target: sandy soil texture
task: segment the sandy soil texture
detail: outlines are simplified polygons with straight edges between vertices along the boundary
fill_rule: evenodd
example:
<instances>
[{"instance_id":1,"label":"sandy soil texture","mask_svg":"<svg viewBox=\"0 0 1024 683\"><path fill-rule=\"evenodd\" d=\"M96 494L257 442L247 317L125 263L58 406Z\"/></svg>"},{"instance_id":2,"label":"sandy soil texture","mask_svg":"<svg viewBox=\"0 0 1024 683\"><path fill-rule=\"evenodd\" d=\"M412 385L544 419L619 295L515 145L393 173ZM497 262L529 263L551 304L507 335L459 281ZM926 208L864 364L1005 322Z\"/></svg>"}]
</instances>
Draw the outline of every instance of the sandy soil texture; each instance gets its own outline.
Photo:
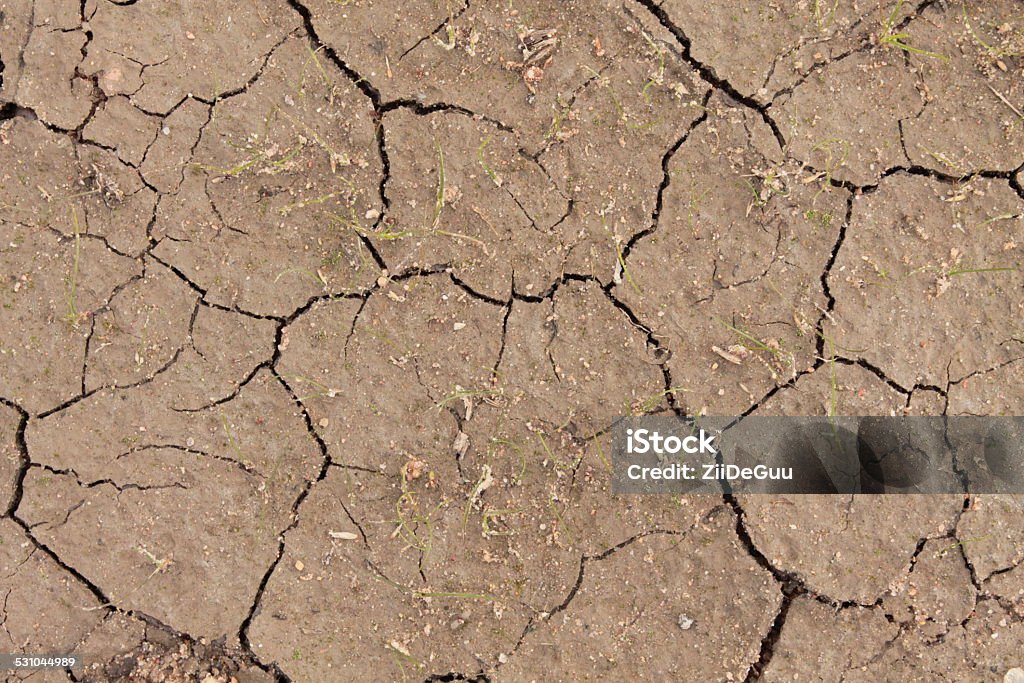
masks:
<instances>
[{"instance_id":1,"label":"sandy soil texture","mask_svg":"<svg viewBox=\"0 0 1024 683\"><path fill-rule=\"evenodd\" d=\"M615 496L610 492L609 427L622 415L1020 415L1024 409L1024 8L1017 0L564 0L242 0L0 0L0 653L79 653L86 665L73 671L4 671L5 680L261 682L406 681L1013 681L1024 661L1024 496Z\"/></svg>"}]
</instances>

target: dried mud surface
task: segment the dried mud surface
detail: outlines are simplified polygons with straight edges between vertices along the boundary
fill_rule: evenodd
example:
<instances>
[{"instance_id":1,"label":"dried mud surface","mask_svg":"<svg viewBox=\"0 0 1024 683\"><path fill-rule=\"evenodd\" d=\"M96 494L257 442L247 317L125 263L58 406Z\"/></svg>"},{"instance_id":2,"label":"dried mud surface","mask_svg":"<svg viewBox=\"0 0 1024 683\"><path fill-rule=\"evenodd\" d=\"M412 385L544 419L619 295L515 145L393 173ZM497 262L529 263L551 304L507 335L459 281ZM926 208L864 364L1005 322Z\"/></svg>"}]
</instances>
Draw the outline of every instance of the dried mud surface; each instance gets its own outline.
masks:
<instances>
[{"instance_id":1,"label":"dried mud surface","mask_svg":"<svg viewBox=\"0 0 1024 683\"><path fill-rule=\"evenodd\" d=\"M266 0L226 4L161 0L0 0L0 641L0 652L81 654L87 666L70 672L5 672L5 680L156 681L993 680L1024 664L1024 531L1020 497L621 497L610 494L609 427L622 414L731 415L1019 415L1024 409L1024 9L1013 0L956 0L759 3L679 0L460 1Z\"/></svg>"}]
</instances>

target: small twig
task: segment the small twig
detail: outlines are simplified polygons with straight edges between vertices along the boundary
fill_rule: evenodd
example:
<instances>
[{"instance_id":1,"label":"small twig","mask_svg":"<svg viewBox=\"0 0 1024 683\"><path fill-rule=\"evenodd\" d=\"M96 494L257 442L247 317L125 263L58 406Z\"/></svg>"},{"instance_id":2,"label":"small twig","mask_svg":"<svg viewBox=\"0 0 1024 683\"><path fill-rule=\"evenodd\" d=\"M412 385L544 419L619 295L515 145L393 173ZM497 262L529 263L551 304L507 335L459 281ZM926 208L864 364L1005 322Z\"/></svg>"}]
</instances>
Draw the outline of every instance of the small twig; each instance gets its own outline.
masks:
<instances>
[{"instance_id":1,"label":"small twig","mask_svg":"<svg viewBox=\"0 0 1024 683\"><path fill-rule=\"evenodd\" d=\"M986 83L986 85L991 92L995 95L1005 104L1020 118L1024 121L1024 114L1013 105L1006 97L996 90L989 84Z\"/></svg>"}]
</instances>

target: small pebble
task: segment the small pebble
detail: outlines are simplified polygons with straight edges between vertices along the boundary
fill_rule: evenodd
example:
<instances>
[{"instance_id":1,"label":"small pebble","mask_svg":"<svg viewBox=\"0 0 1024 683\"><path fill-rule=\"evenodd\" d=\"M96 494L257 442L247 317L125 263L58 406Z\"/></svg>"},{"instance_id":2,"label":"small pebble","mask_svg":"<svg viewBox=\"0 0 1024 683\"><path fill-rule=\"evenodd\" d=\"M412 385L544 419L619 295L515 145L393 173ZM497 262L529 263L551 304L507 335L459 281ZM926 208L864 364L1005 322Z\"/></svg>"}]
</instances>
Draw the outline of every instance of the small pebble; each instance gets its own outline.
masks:
<instances>
[{"instance_id":1,"label":"small pebble","mask_svg":"<svg viewBox=\"0 0 1024 683\"><path fill-rule=\"evenodd\" d=\"M694 625L694 620L685 615L679 615L678 620L678 624L680 628L685 631L690 629Z\"/></svg>"}]
</instances>

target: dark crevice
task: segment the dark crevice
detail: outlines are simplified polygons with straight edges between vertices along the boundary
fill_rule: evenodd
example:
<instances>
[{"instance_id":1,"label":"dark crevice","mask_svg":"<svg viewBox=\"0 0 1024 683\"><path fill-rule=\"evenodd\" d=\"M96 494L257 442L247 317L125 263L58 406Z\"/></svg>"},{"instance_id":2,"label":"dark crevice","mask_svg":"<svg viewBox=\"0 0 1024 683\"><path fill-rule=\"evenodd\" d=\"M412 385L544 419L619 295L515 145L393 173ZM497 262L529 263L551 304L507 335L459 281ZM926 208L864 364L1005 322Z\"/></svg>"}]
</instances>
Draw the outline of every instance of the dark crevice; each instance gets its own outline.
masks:
<instances>
[{"instance_id":1,"label":"dark crevice","mask_svg":"<svg viewBox=\"0 0 1024 683\"><path fill-rule=\"evenodd\" d=\"M757 660L751 664L743 683L753 683L760 680L772 659L794 599L799 595L807 592L800 581L773 566L753 542L744 523L744 512L737 499L731 494L724 494L724 501L732 507L736 520L736 534L747 552L761 568L771 573L780 586L782 594L782 601L769 629L761 641Z\"/></svg>"},{"instance_id":2,"label":"dark crevice","mask_svg":"<svg viewBox=\"0 0 1024 683\"><path fill-rule=\"evenodd\" d=\"M168 360L161 366L148 376L140 380L126 384L115 384L107 386L100 386L89 392L91 394L100 389L114 389L121 390L132 389L140 387L150 383L159 376L171 369L179 360L187 342L177 348Z\"/></svg>"},{"instance_id":3,"label":"dark crevice","mask_svg":"<svg viewBox=\"0 0 1024 683\"><path fill-rule=\"evenodd\" d=\"M775 385L770 389L759 399L752 404L746 409L740 413L739 417L746 417L752 414L756 411L765 403L783 390L794 387L803 376L810 374L825 363L819 357L815 362L811 369L800 370L785 382ZM728 427L732 427L731 423Z\"/></svg>"},{"instance_id":4,"label":"dark crevice","mask_svg":"<svg viewBox=\"0 0 1024 683\"><path fill-rule=\"evenodd\" d=\"M963 505L956 518L951 536L956 540L956 545L963 561L969 573L970 579L975 589L978 594L984 594L982 583L974 566L967 555L965 550L963 541L959 538L959 525L964 515L971 507L973 500L970 494L965 495Z\"/></svg>"},{"instance_id":5,"label":"dark crevice","mask_svg":"<svg viewBox=\"0 0 1024 683\"><path fill-rule=\"evenodd\" d=\"M15 441L19 455L18 469L14 478L14 490L7 508L4 512L4 517L12 517L20 504L23 496L23 484L31 463L25 434L31 415L19 405L0 396L0 404L18 412L19 420L15 433Z\"/></svg>"},{"instance_id":6,"label":"dark crevice","mask_svg":"<svg viewBox=\"0 0 1024 683\"><path fill-rule=\"evenodd\" d=\"M354 315L343 346L343 358L347 360L347 356L349 345L355 334L357 324L371 296L372 292L367 292L360 304Z\"/></svg>"},{"instance_id":7,"label":"dark crevice","mask_svg":"<svg viewBox=\"0 0 1024 683\"><path fill-rule=\"evenodd\" d=\"M942 439L949 451L953 456L950 464L952 472L964 492L971 492L971 475L965 470L961 461L956 455L956 448L949 436L949 394L944 394L945 399L942 409ZM964 513L964 508L956 512L956 514L949 532L950 537L954 533L961 517ZM908 409L913 395L912 393L905 398ZM970 493L963 497L966 504L970 498Z\"/></svg>"},{"instance_id":8,"label":"dark crevice","mask_svg":"<svg viewBox=\"0 0 1024 683\"><path fill-rule=\"evenodd\" d=\"M830 187L844 190L854 195L872 193L878 189L879 183L863 185L858 185L848 180L835 178L832 173L818 168L809 163L793 158L793 160L800 164L802 168L807 170L814 176L821 177L823 182L826 182Z\"/></svg>"},{"instance_id":9,"label":"dark crevice","mask_svg":"<svg viewBox=\"0 0 1024 683\"><path fill-rule=\"evenodd\" d=\"M510 658L518 652L522 645L526 637L534 628L536 622L537 616L533 614L530 614L525 625L522 630L519 637L509 653L508 657ZM502 667L502 662L498 661L497 668Z\"/></svg>"},{"instance_id":10,"label":"dark crevice","mask_svg":"<svg viewBox=\"0 0 1024 683\"><path fill-rule=\"evenodd\" d=\"M2 111L0 109L0 121L7 119L25 119L28 121L37 121L50 132L65 135L82 144L89 144L93 146L100 146L88 140L82 140L74 128L62 128L41 118L31 106L23 106L14 102L4 102Z\"/></svg>"},{"instance_id":11,"label":"dark crevice","mask_svg":"<svg viewBox=\"0 0 1024 683\"><path fill-rule=\"evenodd\" d=\"M332 461L329 466L342 470L348 470L385 478L397 478L402 475L390 475L378 469L357 465L340 463Z\"/></svg>"},{"instance_id":12,"label":"dark crevice","mask_svg":"<svg viewBox=\"0 0 1024 683\"><path fill-rule=\"evenodd\" d=\"M370 99L376 112L380 112L381 104L381 97L379 91L371 84L361 76L340 57L334 48L322 41L318 35L313 23L312 13L307 7L297 0L287 0L288 5L298 13L302 19L307 34L314 43L317 50L322 50L327 57L334 63L337 68L343 72L364 95Z\"/></svg>"},{"instance_id":13,"label":"dark crevice","mask_svg":"<svg viewBox=\"0 0 1024 683\"><path fill-rule=\"evenodd\" d=\"M22 528L26 536L34 547L45 554L56 564L90 592L99 603L99 607L105 610L115 609L111 602L100 588L76 569L65 562L50 548L36 538L33 534L30 526L13 511L9 517Z\"/></svg>"},{"instance_id":14,"label":"dark crevice","mask_svg":"<svg viewBox=\"0 0 1024 683\"><path fill-rule=\"evenodd\" d=\"M454 29L454 22L462 16L469 7L469 0L463 0L462 5L456 12L452 13L449 5L449 16L434 29L426 35L419 39L410 47L402 52L396 61L396 64L400 63L407 55L415 50L422 44L438 34L447 25L451 25Z\"/></svg>"},{"instance_id":15,"label":"dark crevice","mask_svg":"<svg viewBox=\"0 0 1024 683\"><path fill-rule=\"evenodd\" d=\"M662 530L655 530L640 533L630 537L623 541L595 555L581 555L580 564L576 580L566 597L561 603L550 610L546 618L549 622L557 613L565 610L576 596L582 585L584 579L586 566L589 562L604 560L619 550L626 547L639 540L650 535L659 534L676 533Z\"/></svg>"},{"instance_id":16,"label":"dark crevice","mask_svg":"<svg viewBox=\"0 0 1024 683\"><path fill-rule=\"evenodd\" d=\"M570 282L592 282L602 287L602 283L594 276L589 274L563 273L560 277L553 281L546 291L539 295L524 294L517 291L514 287L514 282L512 295L514 299L527 303L538 303L548 300L552 300L555 295L561 287Z\"/></svg>"},{"instance_id":17,"label":"dark crevice","mask_svg":"<svg viewBox=\"0 0 1024 683\"><path fill-rule=\"evenodd\" d=\"M273 675L279 683L292 681L280 668L276 662L265 664L256 655L249 638L249 632L254 618L258 615L261 601L271 578L284 556L286 548L285 538L288 532L296 528L299 522L299 509L311 492L315 484L326 478L332 463L326 444L314 427L312 419L306 407L285 379L279 374L275 368L271 367L270 372L285 390L293 401L299 408L308 433L316 444L322 458L321 468L316 477L307 481L291 506L292 522L278 534L278 547L276 556L265 572L258 586L251 605L239 629L238 638L244 652L262 669Z\"/></svg>"},{"instance_id":18,"label":"dark crevice","mask_svg":"<svg viewBox=\"0 0 1024 683\"><path fill-rule=\"evenodd\" d=\"M363 245L369 252L374 262L381 271L384 271L388 270L386 263L369 236L358 232L358 238ZM383 194L383 185L388 175L383 176L381 185ZM380 215L383 217L383 213Z\"/></svg>"},{"instance_id":19,"label":"dark crevice","mask_svg":"<svg viewBox=\"0 0 1024 683\"><path fill-rule=\"evenodd\" d=\"M981 169L958 175L948 173L916 164L905 166L895 166L885 170L880 177L880 180L899 173L922 177L926 177L949 184L960 184L969 179L977 177L992 179L1011 179L1014 172L1013 170L1001 170ZM865 187L865 191L874 189L875 185Z\"/></svg>"},{"instance_id":20,"label":"dark crevice","mask_svg":"<svg viewBox=\"0 0 1024 683\"><path fill-rule=\"evenodd\" d=\"M827 363L834 362L840 364L858 366L872 373L895 391L907 397L908 405L913 392L919 390L934 391L945 398L948 389L928 384L918 383L909 388L904 387L887 375L882 369L863 358L847 358L836 355L834 348L826 349L825 321L830 320L836 305L836 299L830 288L829 278L851 226L855 199L863 193L874 191L879 185L865 187L849 186L844 182L832 183L850 192L847 200L845 217L841 225L835 242L820 277L821 288L826 298L826 306L819 317L815 327L816 343L816 357L811 371L816 370ZM927 170L916 171L900 167L899 171L932 177L937 177ZM940 180L955 182L951 177L944 177ZM895 170L891 169L882 176L891 175ZM798 373L797 378L808 372ZM792 385L794 380L787 384Z\"/></svg>"},{"instance_id":21,"label":"dark crevice","mask_svg":"<svg viewBox=\"0 0 1024 683\"><path fill-rule=\"evenodd\" d=\"M399 282L415 278L429 276L448 272L452 271L449 263L442 263L429 266L409 268L389 278L392 281Z\"/></svg>"},{"instance_id":22,"label":"dark crevice","mask_svg":"<svg viewBox=\"0 0 1024 683\"><path fill-rule=\"evenodd\" d=\"M901 149L904 157L907 161L909 165L912 161L905 140L904 119L899 119L897 122Z\"/></svg>"},{"instance_id":23,"label":"dark crevice","mask_svg":"<svg viewBox=\"0 0 1024 683\"><path fill-rule=\"evenodd\" d=\"M852 359L838 356L829 359L829 362L833 361L839 364L857 366L869 371L895 391L903 395L909 395L918 390L927 390L935 392L942 396L946 396L946 389L933 385L919 383L909 388L905 388L891 378L880 368L868 361L862 358Z\"/></svg>"},{"instance_id":24,"label":"dark crevice","mask_svg":"<svg viewBox=\"0 0 1024 683\"><path fill-rule=\"evenodd\" d=\"M831 172L827 172L799 159L793 159L803 168L820 177L832 187L845 190L855 195L875 193L881 187L881 182L887 178L900 174L929 178L949 185L960 186L975 178L1008 180L1012 188L1014 184L1014 170L981 169L957 175L915 164L905 165L898 165L887 168L880 173L878 182L859 185L848 180L834 178Z\"/></svg>"},{"instance_id":25,"label":"dark crevice","mask_svg":"<svg viewBox=\"0 0 1024 683\"><path fill-rule=\"evenodd\" d=\"M635 0L644 7L675 37L681 48L681 56L687 63L699 73L702 79L740 104L758 113L764 122L772 130L773 134L781 149L786 150L786 141L780 129L768 111L770 105L762 104L750 96L743 94L727 80L718 76L713 68L701 62L692 56L692 44L690 39L682 29L673 22L664 9L653 0Z\"/></svg>"},{"instance_id":26,"label":"dark crevice","mask_svg":"<svg viewBox=\"0 0 1024 683\"><path fill-rule=\"evenodd\" d=\"M555 615L565 610L576 596L581 587L585 577L586 567L590 562L604 561L618 551L650 536L665 535L681 537L686 535L695 528L711 519L723 508L720 504L709 510L697 521L684 530L674 530L658 528L640 532L598 553L591 555L584 554L580 556L580 564L576 580L563 601L547 612L541 614L545 622L550 622ZM514 649L518 649L524 638L537 625L531 619Z\"/></svg>"},{"instance_id":27,"label":"dark crevice","mask_svg":"<svg viewBox=\"0 0 1024 683\"><path fill-rule=\"evenodd\" d=\"M990 571L985 581L988 582L994 577L1006 574L1011 572L1018 568L1024 561L1024 559L1018 559L1009 565L1001 568Z\"/></svg>"},{"instance_id":28,"label":"dark crevice","mask_svg":"<svg viewBox=\"0 0 1024 683\"><path fill-rule=\"evenodd\" d=\"M625 262L635 244L645 237L657 231L664 204L665 193L671 183L670 165L674 156L690 137L694 130L708 120L708 113L707 106L714 91L710 89L705 95L701 105L704 110L701 115L692 122L684 133L664 154L661 161L663 177L657 191L655 206L652 212L650 226L635 234L623 245L621 257Z\"/></svg>"},{"instance_id":29,"label":"dark crevice","mask_svg":"<svg viewBox=\"0 0 1024 683\"><path fill-rule=\"evenodd\" d=\"M369 298L374 292L384 289L389 282L400 282L415 278L432 276L451 272L448 264L439 264L429 267L419 267L409 269L360 291L322 294L310 297L307 301L285 317L275 316L253 316L277 321L273 356L269 361L265 361L265 366L275 369L280 359L284 332L292 323L315 307L318 303L348 299L361 301L347 336L345 346L346 350L355 330L355 325ZM496 301L463 286L464 291L478 298L492 303ZM500 302L496 305L504 306L505 302ZM197 286L197 291L203 291Z\"/></svg>"},{"instance_id":30,"label":"dark crevice","mask_svg":"<svg viewBox=\"0 0 1024 683\"><path fill-rule=\"evenodd\" d=\"M381 178L378 185L378 196L382 210L373 225L373 231L377 232L385 219L390 205L390 200L387 194L387 188L391 175L391 162L387 147L386 131L381 116L375 112L374 116L376 120L375 131L375 137L377 144L377 149L381 164ZM371 246L371 252L381 268L387 268L375 247ZM363 241L369 243L368 238ZM360 237L364 237L361 232Z\"/></svg>"},{"instance_id":31,"label":"dark crevice","mask_svg":"<svg viewBox=\"0 0 1024 683\"><path fill-rule=\"evenodd\" d=\"M275 338L275 348L274 355L271 361L271 365L276 365L280 357L280 351L284 330L299 318L320 303L325 302L349 299L361 299L365 302L376 288L374 287L362 292L327 294L313 296L287 316L279 320Z\"/></svg>"},{"instance_id":32,"label":"dark crevice","mask_svg":"<svg viewBox=\"0 0 1024 683\"><path fill-rule=\"evenodd\" d=\"M643 323L627 304L616 297L611 291L614 286L614 282L602 287L602 291L615 308L624 314L632 326L644 334L646 338L647 347L655 358L654 362L659 366L663 377L664 387L664 398L670 410L679 417L686 417L685 412L678 402L675 396L676 391L667 362L671 356L671 352L654 333L651 327Z\"/></svg>"},{"instance_id":33,"label":"dark crevice","mask_svg":"<svg viewBox=\"0 0 1024 683\"><path fill-rule=\"evenodd\" d=\"M89 489L105 486L111 486L120 493L129 490L147 491L173 488L188 489L185 485L178 482L167 484L146 485L132 482L120 483L110 478L104 478L85 482L73 468L58 468L45 464L33 462L29 464L29 468L36 468L55 475L72 477L80 488Z\"/></svg>"},{"instance_id":34,"label":"dark crevice","mask_svg":"<svg viewBox=\"0 0 1024 683\"><path fill-rule=\"evenodd\" d=\"M375 123L375 135L382 171L378 192L383 211L376 221L374 229L378 228L390 205L386 192L386 187L390 177L390 159L387 151L386 136L382 119L385 112L379 91L344 61L333 47L321 40L315 28L311 11L298 0L287 0L288 4L301 17L306 34L316 51L322 51L326 56L371 102ZM383 270L388 269L379 252L367 236L360 234L360 239L370 252L376 264Z\"/></svg>"},{"instance_id":35,"label":"dark crevice","mask_svg":"<svg viewBox=\"0 0 1024 683\"><path fill-rule=\"evenodd\" d=\"M771 97L770 107L781 98L790 95L801 86L817 71L842 61L851 56L877 48L878 44L869 33L863 35L859 45L836 55L814 62L792 85L782 88ZM894 36L903 32L910 23L922 15L924 10L935 4L947 0L924 0L912 13L889 29ZM864 14L848 27L847 31L851 32L863 23L868 14ZM903 57L904 65L911 66L909 51L903 51L899 56Z\"/></svg>"},{"instance_id":36,"label":"dark crevice","mask_svg":"<svg viewBox=\"0 0 1024 683\"><path fill-rule=\"evenodd\" d=\"M817 362L821 362L826 358L825 351L825 345L824 324L834 310L836 304L836 300L830 289L829 276L845 240L852 218L855 193L851 192L847 199L845 217L839 228L838 234L822 272L820 279L822 290L826 298L826 306L815 327L816 341L816 350Z\"/></svg>"},{"instance_id":37,"label":"dark crevice","mask_svg":"<svg viewBox=\"0 0 1024 683\"><path fill-rule=\"evenodd\" d=\"M157 111L147 109L133 100L129 100L133 107L147 116L163 120L168 117L193 98L187 95L185 95L165 111ZM159 62L144 66L157 66L164 63L166 59ZM147 154L149 149L158 138L155 134L154 139L147 148ZM208 104L214 100L207 100L204 104ZM125 57L131 61L138 63L138 61ZM131 93L129 97L135 94Z\"/></svg>"},{"instance_id":38,"label":"dark crevice","mask_svg":"<svg viewBox=\"0 0 1024 683\"><path fill-rule=\"evenodd\" d=\"M68 399L51 408L41 412L35 416L39 419L43 419L57 413L62 411L91 396L103 387L97 387Z\"/></svg>"},{"instance_id":39,"label":"dark crevice","mask_svg":"<svg viewBox=\"0 0 1024 683\"><path fill-rule=\"evenodd\" d=\"M494 364L491 371L492 381L497 382L499 377L498 370L501 364L506 349L508 328L509 320L511 316L514 300L510 299L506 306L505 312L502 319L502 329L499 350Z\"/></svg>"},{"instance_id":40,"label":"dark crevice","mask_svg":"<svg viewBox=\"0 0 1024 683\"><path fill-rule=\"evenodd\" d=\"M958 379L949 381L946 388L946 394L951 387L956 386L976 376L985 374L996 371L1008 366L1024 360L1024 357L1017 357L999 363L991 367L973 371ZM1020 340L1011 339L999 345L1002 346L1011 341L1015 341L1020 342Z\"/></svg>"},{"instance_id":41,"label":"dark crevice","mask_svg":"<svg viewBox=\"0 0 1024 683\"><path fill-rule=\"evenodd\" d=\"M760 680L772 659L777 645L781 637L782 631L795 597L795 593L787 590L783 585L783 596L781 605L768 631L761 642L757 660L750 665L743 683L753 683Z\"/></svg>"},{"instance_id":42,"label":"dark crevice","mask_svg":"<svg viewBox=\"0 0 1024 683\"><path fill-rule=\"evenodd\" d=\"M269 359L261 362L254 367L235 387L230 393L198 407L190 407L182 408L171 406L171 410L178 413L196 413L205 411L215 407L232 401L237 398L244 388L251 382L252 382L261 371L267 369L272 369L273 365L273 361Z\"/></svg>"},{"instance_id":43,"label":"dark crevice","mask_svg":"<svg viewBox=\"0 0 1024 683\"><path fill-rule=\"evenodd\" d=\"M359 532L364 546L368 550L370 550L370 545L368 537L365 532L362 525L360 524L342 500L338 499L338 501L346 515ZM329 466L345 468L345 466L340 466L333 462L329 462ZM379 471L375 474L381 474Z\"/></svg>"},{"instance_id":44,"label":"dark crevice","mask_svg":"<svg viewBox=\"0 0 1024 683\"><path fill-rule=\"evenodd\" d=\"M474 683L491 683L491 678L481 671L475 674L467 674L456 672L452 672L441 674L432 674L425 679L424 683L434 683L460 681L468 681Z\"/></svg>"},{"instance_id":45,"label":"dark crevice","mask_svg":"<svg viewBox=\"0 0 1024 683\"><path fill-rule=\"evenodd\" d=\"M514 128L498 120L471 110L463 106L442 102L436 102L429 104L423 104L414 99L394 99L380 105L378 112L380 116L399 109L410 111L420 116L427 116L440 112L455 113L479 121L483 121L504 132L515 133Z\"/></svg>"},{"instance_id":46,"label":"dark crevice","mask_svg":"<svg viewBox=\"0 0 1024 683\"><path fill-rule=\"evenodd\" d=\"M89 367L89 357L93 338L95 331L96 314L90 316L89 321L89 328L86 336L85 343L81 375L80 392L83 396L87 391L87 378Z\"/></svg>"},{"instance_id":47,"label":"dark crevice","mask_svg":"<svg viewBox=\"0 0 1024 683\"><path fill-rule=\"evenodd\" d=\"M244 462L221 455L190 447L172 443L156 443L136 446L118 455L113 459L118 460L138 453L153 450L163 450L161 449L173 450L192 455L218 460L232 465L251 475L262 477L263 475L250 465Z\"/></svg>"},{"instance_id":48,"label":"dark crevice","mask_svg":"<svg viewBox=\"0 0 1024 683\"><path fill-rule=\"evenodd\" d=\"M872 604L864 604L848 600L840 601L808 588L803 579L796 574L776 567L755 544L745 523L746 514L737 498L730 493L725 493L722 498L732 510L735 517L735 533L749 556L763 569L770 573L779 585L782 595L782 602L771 626L761 642L758 658L750 667L745 678L745 683L753 683L760 680L775 654L775 648L780 638L793 601L799 597L806 597L829 606L837 611L850 608L858 608L872 609L881 605L881 596Z\"/></svg>"},{"instance_id":49,"label":"dark crevice","mask_svg":"<svg viewBox=\"0 0 1024 683\"><path fill-rule=\"evenodd\" d=\"M211 181L210 176L206 175L203 180L203 190L210 208L215 217L216 217L222 228L245 236L249 236L248 232L242 229L236 227L226 220L216 202L210 192L209 186ZM218 233L221 229L215 227Z\"/></svg>"},{"instance_id":50,"label":"dark crevice","mask_svg":"<svg viewBox=\"0 0 1024 683\"><path fill-rule=\"evenodd\" d=\"M784 593L808 592L803 586L803 582L795 575L775 567L755 544L746 526L745 519L745 513L738 499L733 494L724 494L723 498L725 503L732 511L735 517L735 530L736 534L747 553L761 568L769 572L782 587Z\"/></svg>"},{"instance_id":51,"label":"dark crevice","mask_svg":"<svg viewBox=\"0 0 1024 683\"><path fill-rule=\"evenodd\" d=\"M291 36L298 32L294 31L286 34L265 53L258 69L241 85L235 88L215 94L212 99L207 99L191 93L186 97L202 103L212 108L221 101L232 98L245 93L256 83L263 74L272 56ZM193 152L198 143L198 139L193 147Z\"/></svg>"},{"instance_id":52,"label":"dark crevice","mask_svg":"<svg viewBox=\"0 0 1024 683\"><path fill-rule=\"evenodd\" d=\"M450 272L449 274L452 281L457 287L461 289L474 298L500 308L506 308L511 302L511 298L507 300L501 300L475 290L469 285Z\"/></svg>"},{"instance_id":53,"label":"dark crevice","mask_svg":"<svg viewBox=\"0 0 1024 683\"><path fill-rule=\"evenodd\" d=\"M254 599L246 616L241 625L239 633L239 640L244 651L248 653L254 660L259 661L251 645L248 634L252 621L259 612L259 606L269 581L284 555L285 549L285 535L296 527L299 519L295 515L292 522L279 534L278 553L262 577L255 594ZM260 666L265 670L277 669L277 664ZM312 483L312 480L300 495L303 500ZM297 501L293 508L296 508L301 501Z\"/></svg>"},{"instance_id":54,"label":"dark crevice","mask_svg":"<svg viewBox=\"0 0 1024 683\"><path fill-rule=\"evenodd\" d=\"M236 305L228 306L212 302L207 299L208 291L193 281L177 267L163 260L154 254L149 253L148 257L168 269L188 286L200 295L199 305L224 312L234 313L258 320L268 320L280 323L286 321L282 316L261 314L245 310Z\"/></svg>"},{"instance_id":55,"label":"dark crevice","mask_svg":"<svg viewBox=\"0 0 1024 683\"><path fill-rule=\"evenodd\" d=\"M769 106L773 106L780 98L792 95L796 89L803 85L815 72L824 67L839 63L851 56L859 53L870 47L870 43L865 42L859 46L822 60L816 61L802 74L792 84L781 89L772 95L770 101Z\"/></svg>"},{"instance_id":56,"label":"dark crevice","mask_svg":"<svg viewBox=\"0 0 1024 683\"><path fill-rule=\"evenodd\" d=\"M16 118L23 118L29 121L37 121L38 117L32 109L20 106L14 102L5 102L0 105L0 121L10 120ZM67 132L65 131L57 131L60 132Z\"/></svg>"},{"instance_id":57,"label":"dark crevice","mask_svg":"<svg viewBox=\"0 0 1024 683\"><path fill-rule=\"evenodd\" d=\"M824 45L836 38L837 34L813 39L805 43L799 43L791 46L784 51L775 55L767 75L762 84L762 88L766 89L771 82L778 64L800 49L814 45ZM816 61L800 78L798 85L807 79L814 70L845 58L855 51L847 51L836 56ZM870 9L866 14L860 16L844 29L847 34L852 33L873 13ZM783 94L789 94L797 86L791 86L778 91L771 99L772 103Z\"/></svg>"},{"instance_id":58,"label":"dark crevice","mask_svg":"<svg viewBox=\"0 0 1024 683\"><path fill-rule=\"evenodd\" d=\"M1023 201L1024 199L1024 184L1022 184L1022 178L1024 178L1024 165L1021 165L1009 178L1009 184L1010 186Z\"/></svg>"}]
</instances>

